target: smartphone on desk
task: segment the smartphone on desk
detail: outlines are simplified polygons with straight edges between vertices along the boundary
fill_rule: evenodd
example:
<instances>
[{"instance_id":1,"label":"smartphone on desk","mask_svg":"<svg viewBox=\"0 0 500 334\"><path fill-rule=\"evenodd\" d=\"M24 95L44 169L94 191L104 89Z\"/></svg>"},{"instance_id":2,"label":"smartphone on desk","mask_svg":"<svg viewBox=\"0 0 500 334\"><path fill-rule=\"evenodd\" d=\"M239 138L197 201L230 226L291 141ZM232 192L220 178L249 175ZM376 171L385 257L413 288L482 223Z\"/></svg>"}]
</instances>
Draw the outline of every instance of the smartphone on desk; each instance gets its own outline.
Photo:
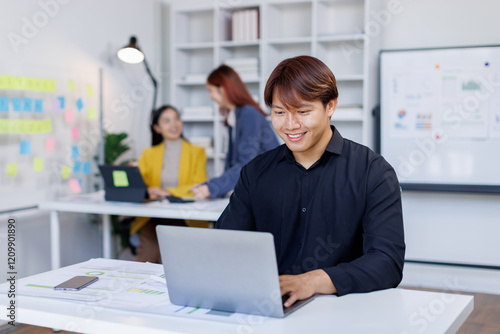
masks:
<instances>
[{"instance_id":1,"label":"smartphone on desk","mask_svg":"<svg viewBox=\"0 0 500 334\"><path fill-rule=\"evenodd\" d=\"M190 203L195 201L191 199L183 199L183 198L170 195L165 197L170 203Z\"/></svg>"},{"instance_id":2,"label":"smartphone on desk","mask_svg":"<svg viewBox=\"0 0 500 334\"><path fill-rule=\"evenodd\" d=\"M99 277L95 276L76 276L54 287L54 290L67 291L78 291L91 284L97 281Z\"/></svg>"}]
</instances>

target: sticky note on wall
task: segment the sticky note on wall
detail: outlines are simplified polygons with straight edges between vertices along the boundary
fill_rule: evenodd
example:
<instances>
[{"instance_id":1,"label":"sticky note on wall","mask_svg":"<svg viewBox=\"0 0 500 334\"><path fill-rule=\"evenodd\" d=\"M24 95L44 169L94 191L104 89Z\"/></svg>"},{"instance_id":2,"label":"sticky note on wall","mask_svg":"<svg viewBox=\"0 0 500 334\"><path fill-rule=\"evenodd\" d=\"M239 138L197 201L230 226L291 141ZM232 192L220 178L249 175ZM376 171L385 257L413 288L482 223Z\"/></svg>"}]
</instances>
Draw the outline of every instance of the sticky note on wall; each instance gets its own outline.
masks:
<instances>
[{"instance_id":1,"label":"sticky note on wall","mask_svg":"<svg viewBox=\"0 0 500 334\"><path fill-rule=\"evenodd\" d=\"M79 139L79 128L77 127L72 127L71 130L71 137L73 141L75 141Z\"/></svg>"},{"instance_id":2,"label":"sticky note on wall","mask_svg":"<svg viewBox=\"0 0 500 334\"><path fill-rule=\"evenodd\" d=\"M14 112L21 112L23 109L22 99L20 98L11 98L12 108Z\"/></svg>"},{"instance_id":3,"label":"sticky note on wall","mask_svg":"<svg viewBox=\"0 0 500 334\"><path fill-rule=\"evenodd\" d=\"M66 166L62 166L61 172L61 176L63 180L69 179L69 178L71 174L71 168L72 167L64 165Z\"/></svg>"},{"instance_id":4,"label":"sticky note on wall","mask_svg":"<svg viewBox=\"0 0 500 334\"><path fill-rule=\"evenodd\" d=\"M65 121L68 123L73 123L75 121L74 112L72 109L69 109L65 110Z\"/></svg>"},{"instance_id":5,"label":"sticky note on wall","mask_svg":"<svg viewBox=\"0 0 500 334\"><path fill-rule=\"evenodd\" d=\"M43 113L43 100L41 99L35 99L34 102L34 112L37 113Z\"/></svg>"},{"instance_id":6,"label":"sticky note on wall","mask_svg":"<svg viewBox=\"0 0 500 334\"><path fill-rule=\"evenodd\" d=\"M115 170L112 174L113 178L113 183L115 187L128 187L129 185L129 183L127 175L125 171L119 171Z\"/></svg>"},{"instance_id":7,"label":"sticky note on wall","mask_svg":"<svg viewBox=\"0 0 500 334\"><path fill-rule=\"evenodd\" d=\"M88 96L92 96L94 95L93 88L91 85L86 85L86 89L87 93Z\"/></svg>"},{"instance_id":8,"label":"sticky note on wall","mask_svg":"<svg viewBox=\"0 0 500 334\"><path fill-rule=\"evenodd\" d=\"M97 117L97 112L95 107L89 107L87 113L87 118L90 119L96 119Z\"/></svg>"},{"instance_id":9,"label":"sticky note on wall","mask_svg":"<svg viewBox=\"0 0 500 334\"><path fill-rule=\"evenodd\" d=\"M26 98L23 99L23 111L28 112L32 112L33 110L33 99L24 97Z\"/></svg>"},{"instance_id":10,"label":"sticky note on wall","mask_svg":"<svg viewBox=\"0 0 500 334\"><path fill-rule=\"evenodd\" d=\"M16 176L17 174L17 163L8 163L7 165L6 172L6 176Z\"/></svg>"},{"instance_id":11,"label":"sticky note on wall","mask_svg":"<svg viewBox=\"0 0 500 334\"><path fill-rule=\"evenodd\" d=\"M7 97L0 97L0 112L8 112L9 110L9 101Z\"/></svg>"},{"instance_id":12,"label":"sticky note on wall","mask_svg":"<svg viewBox=\"0 0 500 334\"><path fill-rule=\"evenodd\" d=\"M72 193L76 194L81 193L81 186L80 179L70 179L69 182L70 189Z\"/></svg>"},{"instance_id":13,"label":"sticky note on wall","mask_svg":"<svg viewBox=\"0 0 500 334\"><path fill-rule=\"evenodd\" d=\"M78 98L76 102L76 106L79 112L83 109L83 102L81 98Z\"/></svg>"},{"instance_id":14,"label":"sticky note on wall","mask_svg":"<svg viewBox=\"0 0 500 334\"><path fill-rule=\"evenodd\" d=\"M72 92L76 91L75 90L75 81L73 79L69 79L71 80L68 80L68 90Z\"/></svg>"},{"instance_id":15,"label":"sticky note on wall","mask_svg":"<svg viewBox=\"0 0 500 334\"><path fill-rule=\"evenodd\" d=\"M59 98L58 96L59 105L59 109L61 110L65 109L65 97L60 96Z\"/></svg>"},{"instance_id":16,"label":"sticky note on wall","mask_svg":"<svg viewBox=\"0 0 500 334\"><path fill-rule=\"evenodd\" d=\"M33 163L33 169L35 172L39 172L43 171L43 159L41 158L34 158Z\"/></svg>"},{"instance_id":17,"label":"sticky note on wall","mask_svg":"<svg viewBox=\"0 0 500 334\"><path fill-rule=\"evenodd\" d=\"M80 173L81 167L81 162L77 160L78 161L74 161L73 169L73 173Z\"/></svg>"},{"instance_id":18,"label":"sticky note on wall","mask_svg":"<svg viewBox=\"0 0 500 334\"><path fill-rule=\"evenodd\" d=\"M71 157L74 159L78 159L79 157L79 150L78 146L75 145L71 147Z\"/></svg>"},{"instance_id":19,"label":"sticky note on wall","mask_svg":"<svg viewBox=\"0 0 500 334\"><path fill-rule=\"evenodd\" d=\"M45 151L47 152L51 152L54 151L55 145L55 139L54 137L50 137L46 139Z\"/></svg>"},{"instance_id":20,"label":"sticky note on wall","mask_svg":"<svg viewBox=\"0 0 500 334\"><path fill-rule=\"evenodd\" d=\"M91 172L91 162L89 161L87 161L83 163L83 174L85 175L89 175Z\"/></svg>"},{"instance_id":21,"label":"sticky note on wall","mask_svg":"<svg viewBox=\"0 0 500 334\"><path fill-rule=\"evenodd\" d=\"M32 153L31 142L30 140L25 140L20 142L20 154L23 155L29 155Z\"/></svg>"}]
</instances>

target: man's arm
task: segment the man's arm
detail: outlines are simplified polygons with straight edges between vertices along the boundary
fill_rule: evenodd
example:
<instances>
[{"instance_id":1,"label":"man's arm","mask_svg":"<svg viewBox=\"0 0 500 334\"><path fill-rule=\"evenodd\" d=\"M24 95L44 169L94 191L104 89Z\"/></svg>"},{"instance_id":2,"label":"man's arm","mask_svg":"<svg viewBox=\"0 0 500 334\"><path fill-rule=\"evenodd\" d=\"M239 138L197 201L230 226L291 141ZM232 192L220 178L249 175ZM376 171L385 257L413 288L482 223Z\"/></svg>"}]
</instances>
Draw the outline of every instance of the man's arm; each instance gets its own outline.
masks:
<instances>
[{"instance_id":1,"label":"man's arm","mask_svg":"<svg viewBox=\"0 0 500 334\"><path fill-rule=\"evenodd\" d=\"M249 182L246 173L246 167L242 168L240 177L230 198L229 204L223 212L215 224L215 228L239 230L244 230L255 231L255 219L250 205Z\"/></svg>"},{"instance_id":2,"label":"man's arm","mask_svg":"<svg viewBox=\"0 0 500 334\"><path fill-rule=\"evenodd\" d=\"M365 292L394 287L401 281L405 247L404 242L402 213L399 183L393 170L381 157L374 160L367 176L366 202L362 225L363 241L363 255L353 261L335 266L311 271L300 275L280 275L281 295L290 294L285 306L292 305L295 301L307 298L316 293L344 295L353 292Z\"/></svg>"},{"instance_id":3,"label":"man's arm","mask_svg":"<svg viewBox=\"0 0 500 334\"><path fill-rule=\"evenodd\" d=\"M400 187L394 170L381 156L377 156L371 163L366 177L367 179L365 209L362 221L363 255L348 263L341 263L335 267L324 268L325 272L330 276L339 296L353 292L366 292L395 287L401 282L404 262L405 247L404 238Z\"/></svg>"}]
</instances>

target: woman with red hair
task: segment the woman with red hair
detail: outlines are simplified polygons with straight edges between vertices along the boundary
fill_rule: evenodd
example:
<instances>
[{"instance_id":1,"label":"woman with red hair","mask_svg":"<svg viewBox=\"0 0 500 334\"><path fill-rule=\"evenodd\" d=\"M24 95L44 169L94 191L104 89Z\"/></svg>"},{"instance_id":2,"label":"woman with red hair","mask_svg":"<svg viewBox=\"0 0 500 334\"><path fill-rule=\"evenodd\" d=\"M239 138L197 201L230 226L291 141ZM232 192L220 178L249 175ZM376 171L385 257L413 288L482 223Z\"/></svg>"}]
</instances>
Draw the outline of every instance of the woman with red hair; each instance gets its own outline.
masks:
<instances>
[{"instance_id":1,"label":"woman with red hair","mask_svg":"<svg viewBox=\"0 0 500 334\"><path fill-rule=\"evenodd\" d=\"M221 65L209 74L206 86L210 93L210 98L218 103L221 113L224 117L224 124L228 127L229 139L228 151L226 156L224 173L220 176L212 179L206 183L193 186L192 190L197 198L204 199L221 197L233 189L239 177L241 168L256 156L278 146L278 141L260 106L253 100L246 86L236 72L230 67L226 65Z\"/></svg>"}]
</instances>

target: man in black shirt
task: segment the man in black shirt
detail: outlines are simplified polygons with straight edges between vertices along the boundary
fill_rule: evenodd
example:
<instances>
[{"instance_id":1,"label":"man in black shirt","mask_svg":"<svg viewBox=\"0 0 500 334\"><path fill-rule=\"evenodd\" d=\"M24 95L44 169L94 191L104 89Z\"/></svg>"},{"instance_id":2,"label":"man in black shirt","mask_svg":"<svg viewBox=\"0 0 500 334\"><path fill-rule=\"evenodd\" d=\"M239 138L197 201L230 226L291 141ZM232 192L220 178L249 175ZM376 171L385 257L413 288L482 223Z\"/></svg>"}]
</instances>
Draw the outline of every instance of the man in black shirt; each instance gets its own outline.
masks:
<instances>
[{"instance_id":1,"label":"man in black shirt","mask_svg":"<svg viewBox=\"0 0 500 334\"><path fill-rule=\"evenodd\" d=\"M289 307L297 300L305 299L317 293L342 295L354 292L365 292L394 287L401 281L405 250L400 190L394 170L383 158L366 147L343 138L334 126L330 126L330 119L336 109L338 93L334 76L325 64L313 57L301 56L285 60L278 65L267 82L264 94L266 104L271 108L272 125L285 144L257 157L244 167L228 206L216 223L216 228L262 231L273 233L274 237L282 295L290 295L284 305Z\"/></svg>"}]
</instances>

